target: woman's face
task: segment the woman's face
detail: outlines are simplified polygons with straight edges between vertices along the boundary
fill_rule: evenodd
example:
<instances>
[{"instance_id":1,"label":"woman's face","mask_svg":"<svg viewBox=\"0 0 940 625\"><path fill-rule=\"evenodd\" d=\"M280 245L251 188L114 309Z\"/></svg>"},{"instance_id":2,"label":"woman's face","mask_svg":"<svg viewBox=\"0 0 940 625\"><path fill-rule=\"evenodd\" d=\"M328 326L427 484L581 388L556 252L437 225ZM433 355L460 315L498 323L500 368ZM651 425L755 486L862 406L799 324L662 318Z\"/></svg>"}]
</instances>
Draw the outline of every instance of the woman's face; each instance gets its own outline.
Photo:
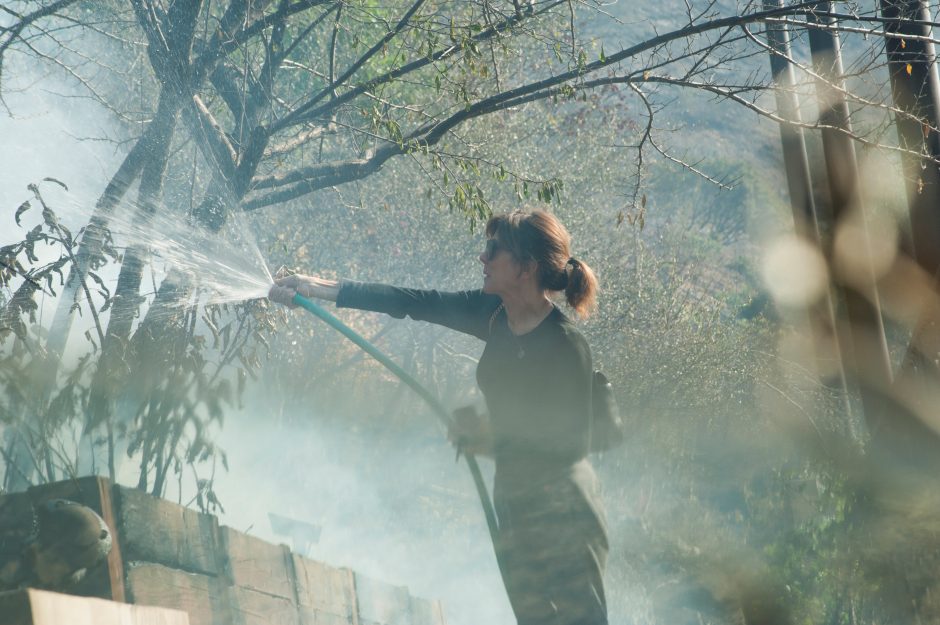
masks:
<instances>
[{"instance_id":1,"label":"woman's face","mask_svg":"<svg viewBox=\"0 0 940 625\"><path fill-rule=\"evenodd\" d=\"M489 294L504 295L517 289L524 273L521 266L515 259L511 252L500 245L495 238L486 239L486 245L484 251L480 254L479 259L483 266L483 291Z\"/></svg>"}]
</instances>

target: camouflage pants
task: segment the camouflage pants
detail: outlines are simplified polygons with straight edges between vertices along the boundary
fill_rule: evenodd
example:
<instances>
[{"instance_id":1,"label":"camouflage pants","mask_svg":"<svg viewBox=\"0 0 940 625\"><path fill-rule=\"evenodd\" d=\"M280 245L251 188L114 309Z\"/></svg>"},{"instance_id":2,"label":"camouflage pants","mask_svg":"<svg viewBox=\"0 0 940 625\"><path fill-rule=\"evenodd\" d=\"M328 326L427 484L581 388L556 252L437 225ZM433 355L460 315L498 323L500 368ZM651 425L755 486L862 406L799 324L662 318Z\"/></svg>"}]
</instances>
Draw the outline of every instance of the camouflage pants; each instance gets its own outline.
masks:
<instances>
[{"instance_id":1,"label":"camouflage pants","mask_svg":"<svg viewBox=\"0 0 940 625\"><path fill-rule=\"evenodd\" d=\"M604 625L608 623L603 577L608 549L605 520L597 491L597 480L588 464L586 471L522 490L504 487L498 476L494 490L494 500L500 528L496 551L508 596L519 625Z\"/></svg>"}]
</instances>

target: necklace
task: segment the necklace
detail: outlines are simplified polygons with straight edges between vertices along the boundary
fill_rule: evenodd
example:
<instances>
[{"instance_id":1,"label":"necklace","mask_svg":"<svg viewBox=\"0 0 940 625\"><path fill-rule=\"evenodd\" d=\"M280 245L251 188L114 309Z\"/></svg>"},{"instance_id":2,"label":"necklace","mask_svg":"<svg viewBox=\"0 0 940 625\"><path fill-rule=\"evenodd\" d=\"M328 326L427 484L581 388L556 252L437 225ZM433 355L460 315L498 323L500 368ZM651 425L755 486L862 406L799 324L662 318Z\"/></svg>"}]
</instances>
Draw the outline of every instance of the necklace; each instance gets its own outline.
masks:
<instances>
[{"instance_id":1,"label":"necklace","mask_svg":"<svg viewBox=\"0 0 940 625\"><path fill-rule=\"evenodd\" d=\"M513 332L507 313L506 320L506 325L507 331L512 341L516 348L516 357L521 360L525 357L526 353L518 335ZM505 305L501 302L491 316L489 322L490 332L492 333L493 324L498 315L505 310Z\"/></svg>"},{"instance_id":2,"label":"necklace","mask_svg":"<svg viewBox=\"0 0 940 625\"><path fill-rule=\"evenodd\" d=\"M509 324L508 314L506 320L506 324L507 332L517 349L516 355L517 359L523 359L525 356L525 351L521 343L518 338L513 332ZM493 324L499 314L505 310L505 305L501 302L491 316L489 322L490 333L492 334Z\"/></svg>"}]
</instances>

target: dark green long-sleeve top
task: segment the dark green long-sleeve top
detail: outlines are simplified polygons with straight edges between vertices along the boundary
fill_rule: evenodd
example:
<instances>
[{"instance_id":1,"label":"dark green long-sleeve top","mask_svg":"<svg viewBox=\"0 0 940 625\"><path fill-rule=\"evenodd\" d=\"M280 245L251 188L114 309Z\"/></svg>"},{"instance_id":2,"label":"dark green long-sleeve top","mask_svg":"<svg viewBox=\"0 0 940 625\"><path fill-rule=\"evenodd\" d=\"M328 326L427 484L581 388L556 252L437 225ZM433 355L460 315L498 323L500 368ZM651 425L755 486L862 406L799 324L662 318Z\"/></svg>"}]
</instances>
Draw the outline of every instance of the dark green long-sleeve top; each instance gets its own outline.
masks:
<instances>
[{"instance_id":1,"label":"dark green long-sleeve top","mask_svg":"<svg viewBox=\"0 0 940 625\"><path fill-rule=\"evenodd\" d=\"M380 284L343 281L337 299L337 306L382 312L398 318L408 317L442 325L484 340L486 345L477 367L476 377L489 409L497 473L510 481L515 477L531 486L533 478L550 479L565 472L589 454L592 364L589 348L583 336L557 307L532 331L518 336L511 333L504 310L498 312L501 300L480 290L453 292L409 289Z\"/></svg>"}]
</instances>

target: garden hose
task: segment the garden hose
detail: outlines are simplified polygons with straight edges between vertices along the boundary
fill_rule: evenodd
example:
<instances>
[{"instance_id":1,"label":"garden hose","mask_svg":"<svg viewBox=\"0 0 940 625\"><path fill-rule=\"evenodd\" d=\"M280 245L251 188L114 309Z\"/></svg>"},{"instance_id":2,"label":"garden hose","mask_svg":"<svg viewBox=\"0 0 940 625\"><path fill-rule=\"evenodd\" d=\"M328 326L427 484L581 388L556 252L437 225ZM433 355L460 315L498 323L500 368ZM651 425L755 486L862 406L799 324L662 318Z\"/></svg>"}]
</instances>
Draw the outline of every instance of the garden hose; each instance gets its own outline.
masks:
<instances>
[{"instance_id":1,"label":"garden hose","mask_svg":"<svg viewBox=\"0 0 940 625\"><path fill-rule=\"evenodd\" d=\"M324 321L382 364L426 401L446 427L452 425L453 420L451 415L438 398L401 367L367 340L325 309L298 293L293 297L293 302ZM495 512L478 464L474 455L465 453L464 457L472 475L483 510L494 547L498 544L496 539L498 528Z\"/></svg>"}]
</instances>

